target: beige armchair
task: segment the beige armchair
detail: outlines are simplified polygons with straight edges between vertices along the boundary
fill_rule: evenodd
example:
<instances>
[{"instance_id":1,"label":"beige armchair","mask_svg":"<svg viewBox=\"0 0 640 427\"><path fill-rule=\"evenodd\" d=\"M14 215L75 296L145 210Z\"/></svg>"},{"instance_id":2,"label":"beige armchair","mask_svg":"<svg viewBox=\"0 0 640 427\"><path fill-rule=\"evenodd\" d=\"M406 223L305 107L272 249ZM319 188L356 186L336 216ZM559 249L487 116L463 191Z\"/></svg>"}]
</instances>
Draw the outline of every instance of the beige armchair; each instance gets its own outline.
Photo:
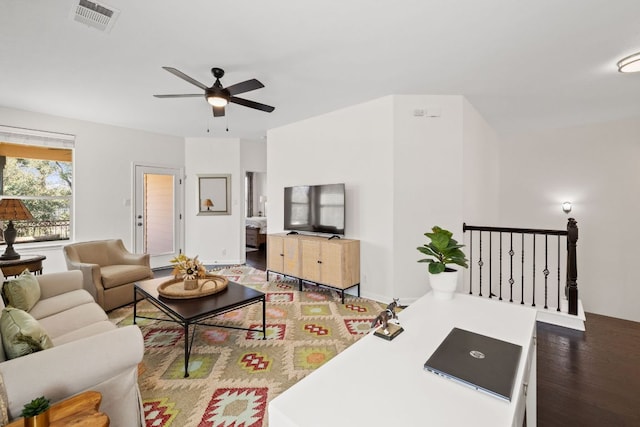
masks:
<instances>
[{"instance_id":1,"label":"beige armchair","mask_svg":"<svg viewBox=\"0 0 640 427\"><path fill-rule=\"evenodd\" d=\"M153 278L153 273L150 267L149 254L133 254L127 251L121 239L114 239L110 240L92 241L65 245L64 252L68 270L81 270L83 274L83 286L94 298L99 305L106 311L128 304L133 302L133 285L137 281Z\"/></svg>"}]
</instances>

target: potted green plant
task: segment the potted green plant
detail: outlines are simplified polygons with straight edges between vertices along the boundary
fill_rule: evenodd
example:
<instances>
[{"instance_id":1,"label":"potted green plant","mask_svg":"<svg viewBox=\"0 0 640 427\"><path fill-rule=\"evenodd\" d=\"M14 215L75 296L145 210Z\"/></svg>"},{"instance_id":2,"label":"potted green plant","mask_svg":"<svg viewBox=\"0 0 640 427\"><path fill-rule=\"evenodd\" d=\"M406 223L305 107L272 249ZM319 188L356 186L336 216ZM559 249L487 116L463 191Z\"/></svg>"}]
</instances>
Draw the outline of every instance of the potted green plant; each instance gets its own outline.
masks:
<instances>
[{"instance_id":1,"label":"potted green plant","mask_svg":"<svg viewBox=\"0 0 640 427\"><path fill-rule=\"evenodd\" d=\"M461 249L464 245L459 244L453 237L451 232L438 226L434 226L431 231L424 234L431 241L416 249L428 257L417 261L429 263L428 270L430 284L433 290L435 297L439 299L452 299L457 285L457 277L458 271L448 266L451 265L457 265L468 269L467 260L464 253Z\"/></svg>"},{"instance_id":2,"label":"potted green plant","mask_svg":"<svg viewBox=\"0 0 640 427\"><path fill-rule=\"evenodd\" d=\"M24 405L21 415L25 419L24 427L49 427L49 417L50 401L43 396L41 396Z\"/></svg>"}]
</instances>

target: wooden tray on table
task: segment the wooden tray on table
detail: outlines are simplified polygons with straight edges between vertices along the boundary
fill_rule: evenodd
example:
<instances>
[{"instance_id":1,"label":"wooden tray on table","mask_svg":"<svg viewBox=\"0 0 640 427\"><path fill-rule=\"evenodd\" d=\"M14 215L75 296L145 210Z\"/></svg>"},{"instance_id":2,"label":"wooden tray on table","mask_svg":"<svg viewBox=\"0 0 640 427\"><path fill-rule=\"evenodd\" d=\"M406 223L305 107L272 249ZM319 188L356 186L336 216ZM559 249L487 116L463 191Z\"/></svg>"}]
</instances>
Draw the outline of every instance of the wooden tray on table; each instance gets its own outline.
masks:
<instances>
[{"instance_id":1,"label":"wooden tray on table","mask_svg":"<svg viewBox=\"0 0 640 427\"><path fill-rule=\"evenodd\" d=\"M157 289L160 296L171 299L187 299L203 297L217 293L227 288L228 280L226 277L217 275L208 275L204 278L198 279L198 288L191 290L184 290L184 279L180 278L172 278L160 284Z\"/></svg>"}]
</instances>

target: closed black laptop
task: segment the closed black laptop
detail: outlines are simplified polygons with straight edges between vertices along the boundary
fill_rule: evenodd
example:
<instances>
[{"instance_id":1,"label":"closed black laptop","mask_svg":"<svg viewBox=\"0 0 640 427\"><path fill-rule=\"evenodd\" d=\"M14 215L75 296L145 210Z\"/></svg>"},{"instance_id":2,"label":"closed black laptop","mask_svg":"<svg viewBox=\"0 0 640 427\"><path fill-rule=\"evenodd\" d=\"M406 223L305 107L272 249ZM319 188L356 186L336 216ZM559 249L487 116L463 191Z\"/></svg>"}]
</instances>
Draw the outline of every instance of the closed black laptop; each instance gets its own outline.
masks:
<instances>
[{"instance_id":1,"label":"closed black laptop","mask_svg":"<svg viewBox=\"0 0 640 427\"><path fill-rule=\"evenodd\" d=\"M424 365L424 369L459 382L471 387L511 402L513 387L522 350L521 346L458 328L453 328L452 330Z\"/></svg>"}]
</instances>

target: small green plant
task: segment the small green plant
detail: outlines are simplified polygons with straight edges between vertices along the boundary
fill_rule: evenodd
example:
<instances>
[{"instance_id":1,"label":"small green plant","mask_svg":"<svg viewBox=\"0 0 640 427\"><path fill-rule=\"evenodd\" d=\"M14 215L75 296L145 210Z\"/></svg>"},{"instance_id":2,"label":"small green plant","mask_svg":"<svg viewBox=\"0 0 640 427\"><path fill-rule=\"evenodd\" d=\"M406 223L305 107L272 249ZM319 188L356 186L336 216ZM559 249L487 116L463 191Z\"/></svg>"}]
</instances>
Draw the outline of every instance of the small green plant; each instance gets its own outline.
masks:
<instances>
[{"instance_id":1,"label":"small green plant","mask_svg":"<svg viewBox=\"0 0 640 427\"><path fill-rule=\"evenodd\" d=\"M429 243L417 248L417 250L431 258L422 259L417 262L429 263L428 269L431 274L438 274L447 271L453 271L446 266L450 264L455 264L468 269L467 260L461 248L465 246L460 244L452 238L453 234L449 231L434 225L431 233L423 234L430 239Z\"/></svg>"},{"instance_id":2,"label":"small green plant","mask_svg":"<svg viewBox=\"0 0 640 427\"><path fill-rule=\"evenodd\" d=\"M49 409L50 405L50 400L45 398L46 397L42 396L32 400L32 401L24 405L21 415L22 417L27 418L33 417L42 413Z\"/></svg>"}]
</instances>

